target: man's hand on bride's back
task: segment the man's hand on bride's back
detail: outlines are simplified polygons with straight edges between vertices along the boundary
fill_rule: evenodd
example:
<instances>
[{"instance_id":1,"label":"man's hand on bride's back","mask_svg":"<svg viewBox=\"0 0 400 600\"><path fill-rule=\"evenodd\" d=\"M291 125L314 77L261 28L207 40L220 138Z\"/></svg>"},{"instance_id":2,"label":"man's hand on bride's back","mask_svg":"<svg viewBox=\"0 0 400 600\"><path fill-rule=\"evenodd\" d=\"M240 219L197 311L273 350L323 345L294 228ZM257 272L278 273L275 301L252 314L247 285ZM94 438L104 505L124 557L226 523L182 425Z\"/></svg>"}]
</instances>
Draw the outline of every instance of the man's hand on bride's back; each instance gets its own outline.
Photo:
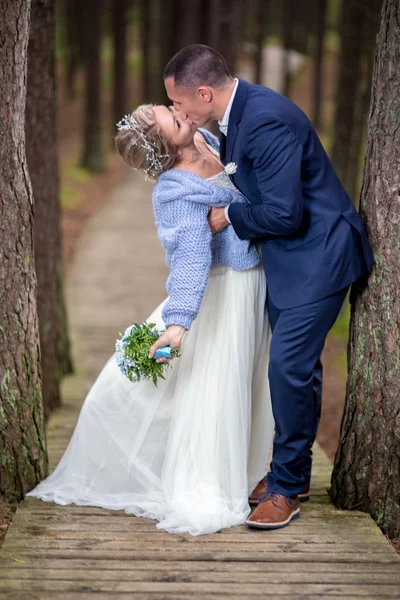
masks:
<instances>
[{"instance_id":1,"label":"man's hand on bride's back","mask_svg":"<svg viewBox=\"0 0 400 600\"><path fill-rule=\"evenodd\" d=\"M222 230L230 224L227 220L225 216L225 208L212 207L208 215L208 220L211 231L213 234L217 233Z\"/></svg>"},{"instance_id":2,"label":"man's hand on bride's back","mask_svg":"<svg viewBox=\"0 0 400 600\"><path fill-rule=\"evenodd\" d=\"M158 339L153 345L150 349L149 356L152 358L157 349L167 346L170 346L174 348L180 348L182 343L183 337L186 330L184 327L176 325L170 325L165 331ZM156 360L156 362L169 362L173 359L161 358Z\"/></svg>"}]
</instances>

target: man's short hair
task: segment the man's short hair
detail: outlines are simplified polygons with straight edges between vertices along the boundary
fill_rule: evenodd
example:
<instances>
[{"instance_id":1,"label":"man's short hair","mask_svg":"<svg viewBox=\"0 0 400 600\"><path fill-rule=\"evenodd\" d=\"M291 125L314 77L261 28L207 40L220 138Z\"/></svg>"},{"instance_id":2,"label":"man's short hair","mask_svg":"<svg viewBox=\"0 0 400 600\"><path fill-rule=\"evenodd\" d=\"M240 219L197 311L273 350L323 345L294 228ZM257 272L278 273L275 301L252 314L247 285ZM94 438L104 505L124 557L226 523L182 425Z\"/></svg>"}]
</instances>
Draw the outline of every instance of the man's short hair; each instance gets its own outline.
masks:
<instances>
[{"instance_id":1,"label":"man's short hair","mask_svg":"<svg viewBox=\"0 0 400 600\"><path fill-rule=\"evenodd\" d=\"M164 70L164 80L173 77L175 86L180 87L197 87L201 85L205 85L215 88L220 88L227 84L232 77L230 73L225 60L222 55L210 47L200 44L193 44L183 48L169 61Z\"/></svg>"}]
</instances>

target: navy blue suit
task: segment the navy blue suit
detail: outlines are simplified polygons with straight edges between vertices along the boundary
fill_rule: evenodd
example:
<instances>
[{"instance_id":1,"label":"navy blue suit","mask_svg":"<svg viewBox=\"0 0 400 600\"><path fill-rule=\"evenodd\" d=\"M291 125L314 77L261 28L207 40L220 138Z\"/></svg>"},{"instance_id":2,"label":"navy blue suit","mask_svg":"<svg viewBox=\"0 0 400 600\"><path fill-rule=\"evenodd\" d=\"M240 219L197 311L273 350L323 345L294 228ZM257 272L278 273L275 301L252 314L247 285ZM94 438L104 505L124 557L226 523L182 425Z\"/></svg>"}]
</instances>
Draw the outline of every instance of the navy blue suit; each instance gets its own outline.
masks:
<instances>
[{"instance_id":1,"label":"navy blue suit","mask_svg":"<svg viewBox=\"0 0 400 600\"><path fill-rule=\"evenodd\" d=\"M319 422L321 403L322 369L320 358L327 333L338 315L349 285L372 270L373 256L361 219L335 173L311 122L294 103L270 89L240 80L229 117L228 136L221 135L221 158L224 164L235 162L238 170L232 177L234 184L249 200L248 204L230 205L228 215L239 238L260 242L268 289L268 308L273 333L271 345L269 375L272 404L276 426L273 459L268 477L268 489L293 497L300 491L311 472L311 448Z\"/></svg>"}]
</instances>

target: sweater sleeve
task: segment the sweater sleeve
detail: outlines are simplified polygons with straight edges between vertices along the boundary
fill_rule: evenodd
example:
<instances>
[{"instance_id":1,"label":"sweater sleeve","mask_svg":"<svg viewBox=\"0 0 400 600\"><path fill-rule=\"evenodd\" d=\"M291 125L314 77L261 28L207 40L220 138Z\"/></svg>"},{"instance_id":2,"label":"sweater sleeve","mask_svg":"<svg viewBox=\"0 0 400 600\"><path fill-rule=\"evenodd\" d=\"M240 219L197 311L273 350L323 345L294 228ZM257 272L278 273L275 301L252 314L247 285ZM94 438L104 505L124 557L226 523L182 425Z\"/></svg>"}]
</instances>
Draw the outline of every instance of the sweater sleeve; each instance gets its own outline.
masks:
<instances>
[{"instance_id":1,"label":"sweater sleeve","mask_svg":"<svg viewBox=\"0 0 400 600\"><path fill-rule=\"evenodd\" d=\"M168 172L163 176L163 180L158 182L154 188L155 196L159 198L163 197L172 200L188 202L194 204L200 204L207 205L208 211L212 206L219 207L224 207L232 203L237 202L241 195L238 190L211 185L207 181L196 175L192 175L196 178L195 182L192 178L188 183L178 182L168 177Z\"/></svg>"},{"instance_id":2,"label":"sweater sleeve","mask_svg":"<svg viewBox=\"0 0 400 600\"><path fill-rule=\"evenodd\" d=\"M205 205L179 200L173 203L173 208L168 202L168 211L174 210L175 222L169 227L162 226L162 233L159 229L160 240L174 238L174 248L169 265L170 271L166 286L169 297L162 310L162 317L167 327L171 325L180 325L188 329L198 314L208 279L209 271L211 264L211 233L207 219L209 207Z\"/></svg>"}]
</instances>

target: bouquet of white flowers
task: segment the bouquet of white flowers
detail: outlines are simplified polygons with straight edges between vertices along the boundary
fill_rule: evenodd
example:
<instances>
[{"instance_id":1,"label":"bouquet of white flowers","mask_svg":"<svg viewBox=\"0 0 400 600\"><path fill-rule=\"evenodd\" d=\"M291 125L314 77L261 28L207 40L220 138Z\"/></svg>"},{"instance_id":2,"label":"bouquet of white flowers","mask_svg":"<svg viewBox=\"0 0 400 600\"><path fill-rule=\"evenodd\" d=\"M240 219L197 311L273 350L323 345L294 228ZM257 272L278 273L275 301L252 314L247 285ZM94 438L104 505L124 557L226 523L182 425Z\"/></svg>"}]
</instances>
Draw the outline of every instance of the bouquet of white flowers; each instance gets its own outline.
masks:
<instances>
[{"instance_id":1,"label":"bouquet of white flowers","mask_svg":"<svg viewBox=\"0 0 400 600\"><path fill-rule=\"evenodd\" d=\"M159 377L165 380L164 371L169 367L169 363L157 363L155 359L163 357L169 358L178 357L180 353L179 349L168 346L158 349L153 358L149 358L149 351L151 347L163 332L158 331L155 324L142 323L141 325L135 323L127 328L124 333L120 333L120 338L116 340L115 346L117 363L122 372L132 381L152 380L155 386Z\"/></svg>"}]
</instances>

